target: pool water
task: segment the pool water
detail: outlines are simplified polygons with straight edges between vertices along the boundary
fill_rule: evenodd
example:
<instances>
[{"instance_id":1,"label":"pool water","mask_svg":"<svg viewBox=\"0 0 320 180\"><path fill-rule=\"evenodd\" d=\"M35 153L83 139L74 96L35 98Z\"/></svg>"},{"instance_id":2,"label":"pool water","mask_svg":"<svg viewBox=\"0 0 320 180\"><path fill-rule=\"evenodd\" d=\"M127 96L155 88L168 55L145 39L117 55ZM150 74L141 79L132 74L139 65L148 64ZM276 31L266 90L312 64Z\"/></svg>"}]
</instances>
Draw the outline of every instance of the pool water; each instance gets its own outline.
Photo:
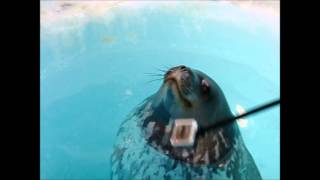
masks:
<instances>
[{"instance_id":1,"label":"pool water","mask_svg":"<svg viewBox=\"0 0 320 180\"><path fill-rule=\"evenodd\" d=\"M100 1L94 2L78 1L41 1L41 22L40 103L40 171L41 179L110 179L110 158L117 131L120 124L134 107L147 97L157 91L162 81L145 73L160 73L170 67L182 64L203 71L215 80L223 90L231 109L235 112L238 105L246 110L280 96L279 29L279 1L271 1L263 3L251 3L244 4L225 1L219 2L170 2L134 1L124 2ZM241 127L242 136L264 179L280 179L279 161L280 137L280 123L279 107L271 109L248 117L245 125Z\"/></svg>"}]
</instances>

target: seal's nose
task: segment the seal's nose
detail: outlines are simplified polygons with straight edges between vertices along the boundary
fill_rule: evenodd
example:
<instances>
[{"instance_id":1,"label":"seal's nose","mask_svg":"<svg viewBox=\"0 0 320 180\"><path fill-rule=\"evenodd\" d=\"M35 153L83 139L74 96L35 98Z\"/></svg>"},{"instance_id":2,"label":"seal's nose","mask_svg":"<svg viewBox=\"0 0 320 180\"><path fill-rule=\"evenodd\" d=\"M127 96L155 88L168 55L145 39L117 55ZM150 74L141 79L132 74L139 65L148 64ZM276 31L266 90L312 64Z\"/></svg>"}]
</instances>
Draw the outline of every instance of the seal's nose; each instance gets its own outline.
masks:
<instances>
[{"instance_id":1,"label":"seal's nose","mask_svg":"<svg viewBox=\"0 0 320 180\"><path fill-rule=\"evenodd\" d=\"M175 67L182 70L186 69L186 66L182 65Z\"/></svg>"},{"instance_id":2,"label":"seal's nose","mask_svg":"<svg viewBox=\"0 0 320 180\"><path fill-rule=\"evenodd\" d=\"M181 66L177 66L170 69L174 70L186 70L187 68L187 67L183 65L179 65Z\"/></svg>"},{"instance_id":3,"label":"seal's nose","mask_svg":"<svg viewBox=\"0 0 320 180\"><path fill-rule=\"evenodd\" d=\"M165 81L173 80L177 81L177 82L181 88L181 90L185 90L190 89L192 81L192 73L191 69L183 65L178 66L174 67L167 71L164 78L165 78Z\"/></svg>"},{"instance_id":4,"label":"seal's nose","mask_svg":"<svg viewBox=\"0 0 320 180\"><path fill-rule=\"evenodd\" d=\"M166 78L177 71L182 71L180 72L188 71L189 72L188 68L186 66L182 65L178 66L177 66L169 69L165 74L165 78Z\"/></svg>"}]
</instances>

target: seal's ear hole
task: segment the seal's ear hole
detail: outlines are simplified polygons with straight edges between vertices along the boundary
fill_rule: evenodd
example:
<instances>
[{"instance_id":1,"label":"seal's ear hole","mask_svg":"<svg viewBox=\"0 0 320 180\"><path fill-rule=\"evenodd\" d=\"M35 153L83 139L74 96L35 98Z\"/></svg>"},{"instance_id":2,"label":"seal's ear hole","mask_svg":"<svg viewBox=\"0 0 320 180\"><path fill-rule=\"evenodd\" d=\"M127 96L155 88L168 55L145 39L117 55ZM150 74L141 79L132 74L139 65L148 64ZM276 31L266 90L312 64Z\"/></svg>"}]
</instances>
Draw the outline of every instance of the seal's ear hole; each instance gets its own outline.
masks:
<instances>
[{"instance_id":1,"label":"seal's ear hole","mask_svg":"<svg viewBox=\"0 0 320 180\"><path fill-rule=\"evenodd\" d=\"M207 93L209 91L210 87L209 82L207 80L203 79L201 82L201 88L202 92Z\"/></svg>"}]
</instances>

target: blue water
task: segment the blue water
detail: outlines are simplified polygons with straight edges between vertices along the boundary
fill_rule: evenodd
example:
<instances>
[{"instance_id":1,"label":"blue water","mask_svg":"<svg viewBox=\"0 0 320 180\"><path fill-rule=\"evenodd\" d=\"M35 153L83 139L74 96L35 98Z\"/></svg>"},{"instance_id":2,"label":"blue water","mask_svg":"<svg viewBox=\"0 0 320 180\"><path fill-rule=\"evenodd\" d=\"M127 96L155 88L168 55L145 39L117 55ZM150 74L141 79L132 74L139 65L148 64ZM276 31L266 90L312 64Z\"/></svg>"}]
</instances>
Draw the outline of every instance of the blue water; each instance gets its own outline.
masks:
<instances>
[{"instance_id":1,"label":"blue water","mask_svg":"<svg viewBox=\"0 0 320 180\"><path fill-rule=\"evenodd\" d=\"M213 78L223 89L231 109L236 113L236 104L249 109L254 106L278 97L280 93L279 76L279 31L277 26L271 28L256 17L248 13L244 13L240 8L229 5L212 5L200 8L179 4L177 8L172 10L155 5L149 6L129 12L120 6L112 9L112 20L106 16L111 16L109 13L93 18L85 14L85 20L76 20L64 23L54 24L49 21L41 24L41 65L40 70L41 112L40 147L41 179L108 179L110 174L110 157L117 130L127 114L139 103L144 99L155 92L161 85L161 81L147 82L157 78L144 73L159 73L159 69L182 64L201 70ZM253 156L264 179L279 179L279 120L279 106L265 112L248 117L248 126L241 129L246 145ZM206 15L212 12L219 17L234 17L231 22L228 18L216 19L211 19ZM277 25L279 19L275 18L273 24Z\"/></svg>"}]
</instances>

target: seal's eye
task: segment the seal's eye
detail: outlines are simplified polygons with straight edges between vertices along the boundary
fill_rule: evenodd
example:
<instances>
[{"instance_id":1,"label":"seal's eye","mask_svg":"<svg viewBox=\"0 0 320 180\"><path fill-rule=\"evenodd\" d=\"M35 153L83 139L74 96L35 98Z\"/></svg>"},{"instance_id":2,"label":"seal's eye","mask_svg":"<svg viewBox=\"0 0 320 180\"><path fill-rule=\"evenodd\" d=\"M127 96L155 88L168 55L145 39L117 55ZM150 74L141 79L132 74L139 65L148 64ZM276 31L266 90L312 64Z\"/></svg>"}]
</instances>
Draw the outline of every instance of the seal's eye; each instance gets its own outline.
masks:
<instances>
[{"instance_id":1,"label":"seal's eye","mask_svg":"<svg viewBox=\"0 0 320 180\"><path fill-rule=\"evenodd\" d=\"M201 81L201 88L202 92L207 93L209 90L210 86L208 81L204 79Z\"/></svg>"}]
</instances>

